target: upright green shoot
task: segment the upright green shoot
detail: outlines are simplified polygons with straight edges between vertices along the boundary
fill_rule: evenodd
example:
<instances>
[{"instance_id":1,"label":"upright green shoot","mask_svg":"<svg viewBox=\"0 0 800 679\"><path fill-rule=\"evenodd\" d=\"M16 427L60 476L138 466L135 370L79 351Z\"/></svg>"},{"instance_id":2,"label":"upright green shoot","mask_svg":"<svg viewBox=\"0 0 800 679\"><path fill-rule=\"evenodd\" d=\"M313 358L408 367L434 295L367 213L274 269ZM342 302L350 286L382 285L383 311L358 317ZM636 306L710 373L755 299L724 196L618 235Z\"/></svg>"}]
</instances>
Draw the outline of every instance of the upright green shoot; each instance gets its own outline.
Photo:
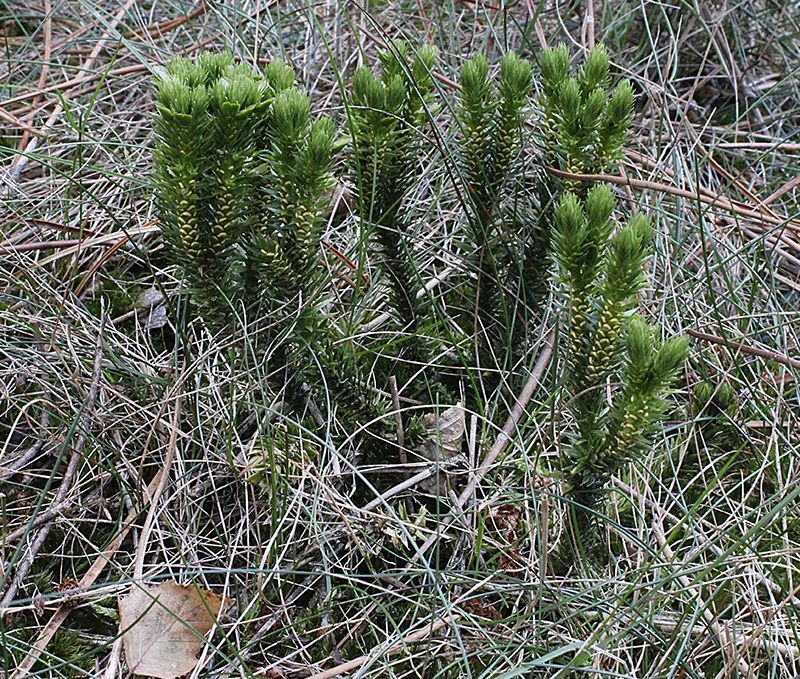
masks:
<instances>
[{"instance_id":1,"label":"upright green shoot","mask_svg":"<svg viewBox=\"0 0 800 679\"><path fill-rule=\"evenodd\" d=\"M396 41L379 54L381 69L378 77L365 67L356 70L352 80L349 106L353 136L350 148L350 162L360 201L362 218L368 223L379 244L385 272L389 280L389 299L392 311L400 326L413 333L419 326L420 320L430 315L430 309L418 300L416 293L422 286L414 259L413 244L413 210L403 202L410 189L416 185L420 171L420 160L424 146L421 141L430 111L433 83L431 75L436 53L432 46L424 46L412 54L406 43Z\"/></svg>"}]
</instances>

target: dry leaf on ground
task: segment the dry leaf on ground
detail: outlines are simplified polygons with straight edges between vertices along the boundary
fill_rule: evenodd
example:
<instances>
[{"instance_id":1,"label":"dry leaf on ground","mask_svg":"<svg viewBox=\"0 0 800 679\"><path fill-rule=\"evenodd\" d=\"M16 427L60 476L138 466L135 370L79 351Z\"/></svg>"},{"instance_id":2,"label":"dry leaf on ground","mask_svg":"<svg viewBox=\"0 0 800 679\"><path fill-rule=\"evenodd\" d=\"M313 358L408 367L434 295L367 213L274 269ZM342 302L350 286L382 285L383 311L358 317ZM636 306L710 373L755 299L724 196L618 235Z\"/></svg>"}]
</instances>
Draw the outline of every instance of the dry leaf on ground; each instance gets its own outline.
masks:
<instances>
[{"instance_id":1,"label":"dry leaf on ground","mask_svg":"<svg viewBox=\"0 0 800 679\"><path fill-rule=\"evenodd\" d=\"M427 426L430 438L416 448L416 452L422 457L430 461L454 465L462 460L461 448L465 433L465 412L461 403L454 405L437 414L431 413L424 415L424 420ZM437 473L432 477L421 482L419 486L423 491L431 493L438 493L443 486L444 477Z\"/></svg>"},{"instance_id":2,"label":"dry leaf on ground","mask_svg":"<svg viewBox=\"0 0 800 679\"><path fill-rule=\"evenodd\" d=\"M193 585L182 585L169 581L156 585L135 586L124 598L119 599L120 621L125 655L129 670L134 674L152 676L161 679L173 679L192 671L197 664L197 656L205 642L203 637L210 629L223 604L223 598L209 591L199 589Z\"/></svg>"},{"instance_id":3,"label":"dry leaf on ground","mask_svg":"<svg viewBox=\"0 0 800 679\"><path fill-rule=\"evenodd\" d=\"M160 328L166 325L169 319L168 314L168 308L164 294L154 286L141 293L136 303L135 308L138 312L140 318L144 324L145 330L151 330Z\"/></svg>"}]
</instances>

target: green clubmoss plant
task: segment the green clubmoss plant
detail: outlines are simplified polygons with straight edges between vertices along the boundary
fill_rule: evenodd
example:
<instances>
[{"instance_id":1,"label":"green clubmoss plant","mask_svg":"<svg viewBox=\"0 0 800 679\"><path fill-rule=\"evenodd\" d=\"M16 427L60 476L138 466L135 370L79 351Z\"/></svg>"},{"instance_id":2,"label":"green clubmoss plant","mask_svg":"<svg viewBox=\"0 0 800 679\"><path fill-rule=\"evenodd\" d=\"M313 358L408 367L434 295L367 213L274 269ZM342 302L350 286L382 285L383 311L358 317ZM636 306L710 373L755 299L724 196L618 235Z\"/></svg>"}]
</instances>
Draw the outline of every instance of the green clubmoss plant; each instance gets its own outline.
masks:
<instances>
[{"instance_id":1,"label":"green clubmoss plant","mask_svg":"<svg viewBox=\"0 0 800 679\"><path fill-rule=\"evenodd\" d=\"M576 529L587 541L593 537L593 514L598 510L602 494L611 478L626 463L637 458L648 446L665 407L664 395L669 391L686 356L686 341L675 337L660 345L656 340L653 329L633 313L643 281L643 269L651 238L651 226L641 214L633 217L612 235L611 216L615 207L613 195L607 186L596 186L589 190L583 202L572 193L564 194L555 211L553 249L559 272L561 298L564 303L568 329L566 345L567 358L565 384L569 394L568 406L575 424L565 449L564 475L568 494L576 503Z\"/></svg>"},{"instance_id":2,"label":"green clubmoss plant","mask_svg":"<svg viewBox=\"0 0 800 679\"><path fill-rule=\"evenodd\" d=\"M316 294L322 283L318 267L321 228L324 224L323 194L328 186L333 144L333 126L329 119L312 120L309 97L293 86L283 89L275 94L269 113L269 120L257 175L260 219L253 229L249 259L258 263L258 290L267 308L290 303L302 293L305 297L303 303L309 302Z\"/></svg>"},{"instance_id":3,"label":"green clubmoss plant","mask_svg":"<svg viewBox=\"0 0 800 679\"><path fill-rule=\"evenodd\" d=\"M352 135L349 158L352 175L357 189L363 223L368 224L380 246L384 272L389 280L389 299L392 311L401 325L413 333L430 310L429 306L419 300L416 293L422 287L413 252L414 223L410 207L404 203L407 193L418 183L423 134L430 114L433 83L431 75L436 53L435 48L427 44L413 53L404 42L394 41L387 50L379 52L380 75L376 77L368 67L359 68L353 75L348 108Z\"/></svg>"},{"instance_id":4,"label":"green clubmoss plant","mask_svg":"<svg viewBox=\"0 0 800 679\"><path fill-rule=\"evenodd\" d=\"M526 357L527 335L536 331L542 315L518 313L541 305L551 287L550 263L555 260L565 334L565 383L571 426L565 442L563 478L576 510L576 527L591 542L604 493L612 476L647 449L664 413L665 401L687 352L682 338L658 342L654 331L634 313L653 232L648 219L638 214L614 228L615 201L611 189L572 178L567 183L544 181L544 170L555 168L578 174L603 172L618 158L630 123L633 97L629 82L610 87L608 55L602 46L593 49L573 76L564 46L542 53L540 106L543 150L538 174L527 172L525 134L531 113L532 66L512 53L504 55L494 76L481 54L463 64L454 122L458 143L457 166L465 214L459 220L465 265L448 301L449 309L466 309L456 323L441 324L476 336L476 353L462 365L485 368L498 357L503 368ZM364 361L337 325L328 272L319 264L337 134L330 119L315 116L308 95L297 88L291 68L272 61L262 73L235 63L230 54L203 55L195 63L178 57L156 79L158 112L155 174L159 215L171 258L179 266L203 315L217 329L224 329L238 307L254 318L268 317L275 330L264 334L273 365L267 373L281 375L271 386L302 409L309 391L319 401L332 394L342 422L380 420L381 406L366 394L367 369L378 375L380 368ZM420 356L422 332L438 326L431 298L417 298L423 267L413 246L417 226L409 196L418 188L426 137L421 133L436 110L431 72L436 54L432 46L413 51L397 41L381 54L379 76L366 67L355 71L345 104L348 112L347 171L355 181L361 217L387 279L389 310L412 339L404 357ZM443 346L453 337L439 337Z\"/></svg>"},{"instance_id":5,"label":"green clubmoss plant","mask_svg":"<svg viewBox=\"0 0 800 679\"><path fill-rule=\"evenodd\" d=\"M481 363L485 363L511 323L504 299L503 288L518 290L519 268L512 265L516 248L509 246L509 240L515 241L518 221L511 198L520 184L510 179L522 147L522 129L528 114L528 97L531 86L531 65L510 52L501 59L498 77L490 77L488 60L482 55L477 55L462 65L460 75L459 105L457 115L460 128L460 171L464 182L467 213L467 259L476 277L473 286L468 286L475 307L471 330L476 330L479 337L478 347Z\"/></svg>"},{"instance_id":6,"label":"green clubmoss plant","mask_svg":"<svg viewBox=\"0 0 800 679\"><path fill-rule=\"evenodd\" d=\"M623 80L610 90L608 53L603 45L597 45L587 56L586 60L574 75L570 75L570 63L567 48L564 44L543 51L540 61L542 91L539 99L546 162L557 169L574 174L590 174L605 172L612 163L621 157L621 148L631 124L634 99L630 81ZM570 179L566 184L569 190L580 191L581 183Z\"/></svg>"},{"instance_id":7,"label":"green clubmoss plant","mask_svg":"<svg viewBox=\"0 0 800 679\"><path fill-rule=\"evenodd\" d=\"M325 191L329 188L335 129L329 118L313 118L308 96L296 87L292 70L280 62L271 62L263 74L235 62L230 54L202 54L195 63L178 57L155 80L158 117L156 122L155 177L160 222L170 255L190 284L192 299L215 331L233 328L234 305L239 303L250 316L268 317L275 332L262 334L257 350L278 343L271 356L287 369L291 400L301 406L308 389L319 398L326 387L350 410L362 412L367 400L356 364L335 324L325 311L327 278L319 264L321 231L326 219Z\"/></svg>"},{"instance_id":8,"label":"green clubmoss plant","mask_svg":"<svg viewBox=\"0 0 800 679\"><path fill-rule=\"evenodd\" d=\"M156 99L159 114L156 123L155 173L156 195L161 227L171 259L178 264L192 288L200 308L211 320L222 321L230 308L232 264L235 258L235 246L244 232L251 227L255 203L252 182L252 170L258 150L258 127L269 104L268 92L261 80L246 67L235 64L230 54L204 54L195 63L177 56L155 79Z\"/></svg>"}]
</instances>

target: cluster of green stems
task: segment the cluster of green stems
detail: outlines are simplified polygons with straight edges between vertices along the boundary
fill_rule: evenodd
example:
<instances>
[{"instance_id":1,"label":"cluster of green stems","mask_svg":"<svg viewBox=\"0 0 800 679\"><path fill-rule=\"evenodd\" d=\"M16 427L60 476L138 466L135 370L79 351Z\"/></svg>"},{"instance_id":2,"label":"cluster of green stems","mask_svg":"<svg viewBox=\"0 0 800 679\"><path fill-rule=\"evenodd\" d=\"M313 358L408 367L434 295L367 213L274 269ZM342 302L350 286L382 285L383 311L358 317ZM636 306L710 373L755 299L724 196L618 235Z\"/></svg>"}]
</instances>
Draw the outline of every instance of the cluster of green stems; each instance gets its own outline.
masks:
<instances>
[{"instance_id":1,"label":"cluster of green stems","mask_svg":"<svg viewBox=\"0 0 800 679\"><path fill-rule=\"evenodd\" d=\"M364 396L366 376L373 367L360 361L333 316L329 299L330 277L320 264L322 232L327 222L327 195L334 181L335 153L342 148L343 177L355 185L358 217L383 272L389 314L409 338L393 358L422 363L473 336L472 350L462 354L479 372L498 359L509 341L517 350L543 320L549 292L559 301L565 332L563 381L571 424L564 439L563 476L569 493L591 511L613 474L645 449L663 415L667 394L687 353L684 340L659 341L654 330L635 311L652 234L649 220L638 214L617 225L615 199L609 187L581 182L578 175L605 171L618 159L632 116L633 92L627 80L610 87L608 54L600 45L573 74L565 46L549 49L540 54L538 89L531 64L510 51L501 60L496 74L481 54L461 66L458 95L451 118L457 152L447 159L461 207L456 238L463 266L439 301L420 293L425 282L418 244L421 226L416 206L423 166L436 148L430 141L442 112L433 75L437 52L429 46L414 50L396 41L380 54L378 75L365 66L354 73L345 97L347 122L338 133L331 119L313 114L310 97L296 85L292 69L276 60L261 73L234 61L230 54L203 54L195 63L178 57L155 79L158 107L155 176L161 228L171 256L184 275L199 313L213 330L225 329L238 315L265 316L274 321L270 341L279 345L272 357L284 362L297 384L325 384L354 416L368 417L375 400ZM437 331L443 317L456 320L462 336ZM569 173L566 182L546 176L551 167ZM512 361L527 360L525 349L509 353ZM322 367L316 377L308 365Z\"/></svg>"}]
</instances>

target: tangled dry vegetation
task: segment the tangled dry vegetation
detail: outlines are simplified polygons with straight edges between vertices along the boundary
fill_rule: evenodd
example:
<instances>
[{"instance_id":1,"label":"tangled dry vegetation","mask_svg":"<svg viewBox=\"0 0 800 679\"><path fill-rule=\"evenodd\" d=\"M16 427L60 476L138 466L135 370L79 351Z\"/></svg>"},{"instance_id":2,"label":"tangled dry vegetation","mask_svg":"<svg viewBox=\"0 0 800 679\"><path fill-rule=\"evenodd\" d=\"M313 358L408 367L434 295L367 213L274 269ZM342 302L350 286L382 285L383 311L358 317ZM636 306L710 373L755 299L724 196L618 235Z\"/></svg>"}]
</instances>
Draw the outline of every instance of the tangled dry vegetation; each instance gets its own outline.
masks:
<instances>
[{"instance_id":1,"label":"tangled dry vegetation","mask_svg":"<svg viewBox=\"0 0 800 679\"><path fill-rule=\"evenodd\" d=\"M87 4L49 1L3 5L0 109L0 672L9 677L128 676L144 637L160 637L168 661L170 636L136 626L159 587L196 597L163 625L199 632L181 671L195 677L799 677L798 546L800 212L798 205L800 14L795 2L708 3L412 2L274 1L221 4L162 1ZM639 347L685 335L691 340L686 364L672 357L678 383L647 446L597 474L575 463L585 392L570 347L578 303L536 290L542 308L526 318L525 334L504 325L485 345L430 352L443 328L488 327L494 308L459 306L478 284L462 271L476 254L459 250L459 223L474 230L481 218L465 219L460 176L458 93L468 57L485 53L492 75L510 48L533 65L532 115L548 116L540 69L545 48L564 42L577 65L601 39L609 52L614 79L629 78L636 96L632 132L611 166L559 165L533 130L520 157L542 185L571 189L588 202L562 207L560 228L592 201L581 186L608 184L625 214L649 214L655 241L642 278L635 274L620 315L636 300ZM350 132L369 122L344 104L379 88L365 75L351 88L352 75L400 37L415 50L428 42L438 49L422 58L432 94L415 124L422 141L403 209L414 217L414 269L404 274L402 257L383 275L380 258L394 243L382 220L394 207L364 212L356 173L337 172L320 205L310 195L302 213L319 209L320 264L329 283L314 313L296 316L315 329L330 309L338 309L337 334L306 353L281 355L286 305L235 307L248 313L203 321L204 302L185 293L201 279L162 236L164 176L153 176L155 108L152 77L174 57L227 50L252 70L285 60L314 108ZM600 413L621 389L608 373L589 404ZM570 272L563 238L536 262ZM349 360L360 365L356 390L338 390ZM342 168L348 149L330 138L333 168ZM425 298L445 310L432 321L420 321ZM425 295L406 296L411 278L425 283ZM405 309L406 325L385 309Z\"/></svg>"}]
</instances>

